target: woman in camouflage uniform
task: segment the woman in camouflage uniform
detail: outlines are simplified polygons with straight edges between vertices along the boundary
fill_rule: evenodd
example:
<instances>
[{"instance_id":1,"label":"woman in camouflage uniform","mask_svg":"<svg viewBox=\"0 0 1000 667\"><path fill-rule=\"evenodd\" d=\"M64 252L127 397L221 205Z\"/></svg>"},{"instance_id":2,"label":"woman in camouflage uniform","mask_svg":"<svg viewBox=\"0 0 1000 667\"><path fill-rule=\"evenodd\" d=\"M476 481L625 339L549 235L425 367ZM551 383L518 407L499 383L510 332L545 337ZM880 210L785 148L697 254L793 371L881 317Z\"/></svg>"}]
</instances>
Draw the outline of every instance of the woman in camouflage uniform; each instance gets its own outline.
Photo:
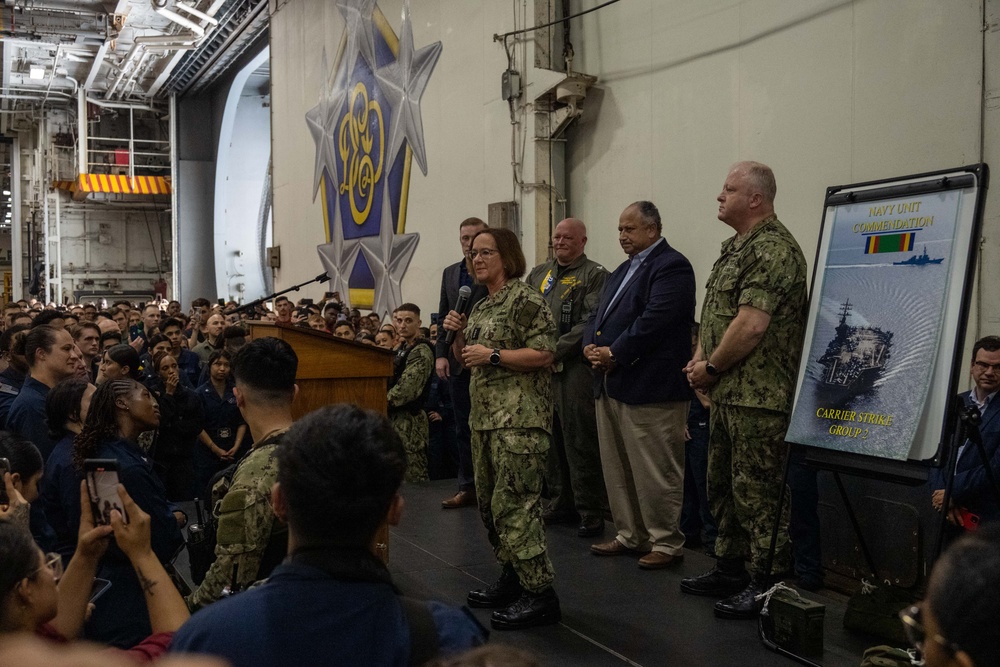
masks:
<instances>
[{"instance_id":1,"label":"woman in camouflage uniform","mask_svg":"<svg viewBox=\"0 0 1000 667\"><path fill-rule=\"evenodd\" d=\"M540 292L517 280L525 274L526 262L515 233L505 229L484 229L475 236L468 258L476 281L487 286L488 296L477 304L468 318L452 310L442 323L445 329L456 332L452 351L470 371L472 450L478 505L491 542L503 570L498 582L487 588L470 592L467 603L472 607L495 608L490 624L496 629L518 629L560 621L559 601L551 585L554 575L546 550L540 495L551 430L552 413L551 372L557 330L551 313Z\"/></svg>"}]
</instances>

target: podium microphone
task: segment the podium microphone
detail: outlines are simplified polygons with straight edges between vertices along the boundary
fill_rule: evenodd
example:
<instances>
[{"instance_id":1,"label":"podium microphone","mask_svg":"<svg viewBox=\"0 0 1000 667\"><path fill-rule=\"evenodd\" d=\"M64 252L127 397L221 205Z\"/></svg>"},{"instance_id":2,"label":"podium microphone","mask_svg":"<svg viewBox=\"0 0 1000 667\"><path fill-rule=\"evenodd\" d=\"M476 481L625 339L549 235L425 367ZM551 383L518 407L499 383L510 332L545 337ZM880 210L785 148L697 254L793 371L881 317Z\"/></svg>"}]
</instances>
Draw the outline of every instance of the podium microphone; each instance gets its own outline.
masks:
<instances>
[{"instance_id":1,"label":"podium microphone","mask_svg":"<svg viewBox=\"0 0 1000 667\"><path fill-rule=\"evenodd\" d=\"M472 289L467 285L463 285L459 290L459 295L455 310L461 314L465 309L471 296ZM456 331L450 330L446 333L445 343L450 346L453 342Z\"/></svg>"}]
</instances>

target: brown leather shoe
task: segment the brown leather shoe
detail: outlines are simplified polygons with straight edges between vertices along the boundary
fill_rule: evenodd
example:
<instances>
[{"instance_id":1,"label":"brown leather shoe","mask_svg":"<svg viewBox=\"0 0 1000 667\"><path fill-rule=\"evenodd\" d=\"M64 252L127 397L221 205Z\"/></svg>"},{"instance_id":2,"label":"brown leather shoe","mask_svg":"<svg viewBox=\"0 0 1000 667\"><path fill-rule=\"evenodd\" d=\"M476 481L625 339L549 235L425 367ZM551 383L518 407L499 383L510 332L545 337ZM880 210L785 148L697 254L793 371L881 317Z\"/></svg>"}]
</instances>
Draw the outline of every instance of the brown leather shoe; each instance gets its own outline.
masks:
<instances>
[{"instance_id":1,"label":"brown leather shoe","mask_svg":"<svg viewBox=\"0 0 1000 667\"><path fill-rule=\"evenodd\" d=\"M458 492L452 497L442 501L442 508L447 509L452 509L470 506L475 506L477 502L474 491L464 490Z\"/></svg>"},{"instance_id":2,"label":"brown leather shoe","mask_svg":"<svg viewBox=\"0 0 1000 667\"><path fill-rule=\"evenodd\" d=\"M673 555L657 551L652 551L639 559L638 564L640 568L650 570L667 568L679 564L683 559L683 554Z\"/></svg>"},{"instance_id":3,"label":"brown leather shoe","mask_svg":"<svg viewBox=\"0 0 1000 667\"><path fill-rule=\"evenodd\" d=\"M609 542L594 544L590 547L591 553L598 556L612 556L627 555L644 553L636 549L629 548L616 539L614 539Z\"/></svg>"}]
</instances>

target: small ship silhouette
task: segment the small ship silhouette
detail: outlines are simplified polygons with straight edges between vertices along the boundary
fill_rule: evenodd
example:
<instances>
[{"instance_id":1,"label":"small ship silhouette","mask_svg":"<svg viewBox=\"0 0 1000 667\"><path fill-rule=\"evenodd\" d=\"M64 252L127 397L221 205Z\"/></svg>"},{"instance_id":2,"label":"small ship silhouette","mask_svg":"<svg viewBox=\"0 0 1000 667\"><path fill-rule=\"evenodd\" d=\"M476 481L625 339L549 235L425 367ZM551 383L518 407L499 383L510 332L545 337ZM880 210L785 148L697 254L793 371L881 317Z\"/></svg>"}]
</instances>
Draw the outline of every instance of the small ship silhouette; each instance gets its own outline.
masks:
<instances>
[{"instance_id":1,"label":"small ship silhouette","mask_svg":"<svg viewBox=\"0 0 1000 667\"><path fill-rule=\"evenodd\" d=\"M925 245L922 255L914 255L905 261L893 262L893 265L902 266L920 266L932 264L940 264L944 258L930 258L928 254Z\"/></svg>"}]
</instances>

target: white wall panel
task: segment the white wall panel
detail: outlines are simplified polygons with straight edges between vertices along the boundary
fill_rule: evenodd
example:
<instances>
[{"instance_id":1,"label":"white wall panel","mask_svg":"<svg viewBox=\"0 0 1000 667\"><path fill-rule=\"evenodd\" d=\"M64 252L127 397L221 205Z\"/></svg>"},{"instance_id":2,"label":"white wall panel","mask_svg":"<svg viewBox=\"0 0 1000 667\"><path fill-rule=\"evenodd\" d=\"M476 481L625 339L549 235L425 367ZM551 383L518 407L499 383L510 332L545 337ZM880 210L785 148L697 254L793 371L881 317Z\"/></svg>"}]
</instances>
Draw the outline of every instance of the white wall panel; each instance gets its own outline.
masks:
<instances>
[{"instance_id":1,"label":"white wall panel","mask_svg":"<svg viewBox=\"0 0 1000 667\"><path fill-rule=\"evenodd\" d=\"M732 161L754 158L772 164L778 179L777 212L797 236L811 266L826 186L971 163L979 159L982 88L982 3L977 0L862 0L628 0L573 21L571 38L576 52L575 69L601 77L584 104L584 118L567 136L569 211L591 225L589 255L612 268L624 258L615 235L619 213L633 199L650 198L662 208L668 239L691 258L701 287L729 229L716 220L716 196ZM424 97L423 116L429 173L412 172L406 231L421 233L421 242L404 284L404 297L428 309L436 306L440 269L456 259L455 226L468 215L485 216L487 203L511 199L510 126L506 104L499 99L499 79L507 61L491 35L513 27L512 3L420 0L411 3L416 47L441 39L444 50ZM320 0L288 0L272 17L273 123L275 200L275 242L300 260L280 270L277 285L288 285L316 274L320 266L314 248L323 238L319 200L311 202L314 149L303 115L317 103L323 44L333 61L344 25L334 3ZM399 30L400 0L379 2L394 29ZM526 250L533 244L533 207L522 212ZM996 121L986 125L986 152L1000 140ZM983 303L996 321L1000 300L994 296ZM527 181L533 159L530 138L525 156ZM996 237L997 216L991 213L988 234ZM995 72L999 64L987 61L988 71ZM986 0L994 13L998 0Z\"/></svg>"}]
</instances>

